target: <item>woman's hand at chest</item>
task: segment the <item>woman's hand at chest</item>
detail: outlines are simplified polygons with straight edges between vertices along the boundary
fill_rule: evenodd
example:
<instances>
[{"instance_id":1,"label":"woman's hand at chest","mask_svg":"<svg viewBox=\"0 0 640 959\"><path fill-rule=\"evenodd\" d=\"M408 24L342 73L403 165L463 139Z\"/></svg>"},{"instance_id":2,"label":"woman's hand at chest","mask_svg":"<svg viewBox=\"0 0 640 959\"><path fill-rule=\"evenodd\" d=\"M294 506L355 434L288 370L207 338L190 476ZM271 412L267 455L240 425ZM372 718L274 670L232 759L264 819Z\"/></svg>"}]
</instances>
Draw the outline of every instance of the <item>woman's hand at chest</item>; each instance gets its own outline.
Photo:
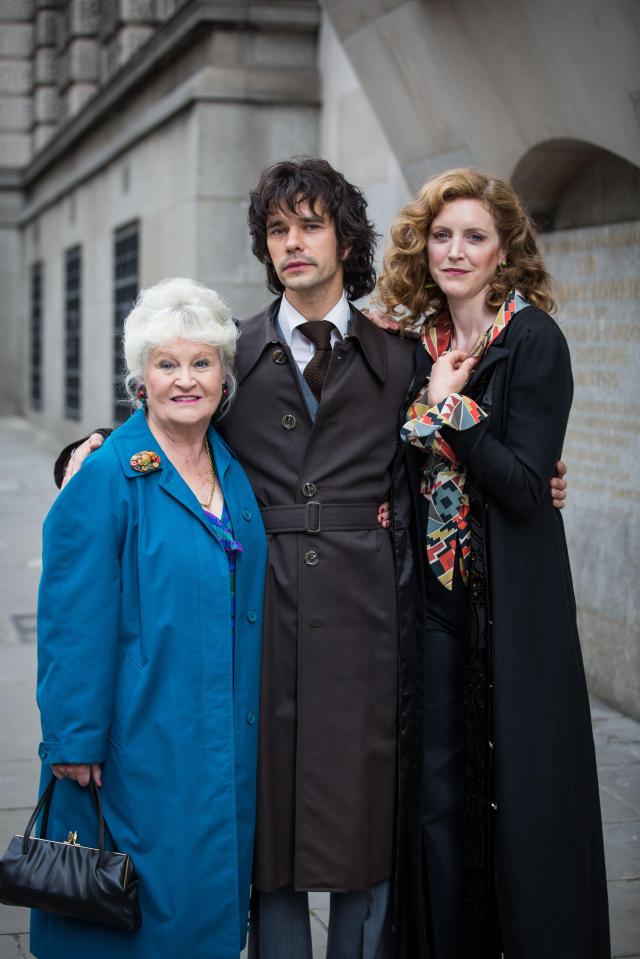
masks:
<instances>
[{"instance_id":1,"label":"woman's hand at chest","mask_svg":"<svg viewBox=\"0 0 640 959\"><path fill-rule=\"evenodd\" d=\"M432 367L427 395L428 405L434 406L441 402L453 393L459 393L466 384L477 361L476 357L470 357L464 352L457 350L452 350L439 357Z\"/></svg>"}]
</instances>

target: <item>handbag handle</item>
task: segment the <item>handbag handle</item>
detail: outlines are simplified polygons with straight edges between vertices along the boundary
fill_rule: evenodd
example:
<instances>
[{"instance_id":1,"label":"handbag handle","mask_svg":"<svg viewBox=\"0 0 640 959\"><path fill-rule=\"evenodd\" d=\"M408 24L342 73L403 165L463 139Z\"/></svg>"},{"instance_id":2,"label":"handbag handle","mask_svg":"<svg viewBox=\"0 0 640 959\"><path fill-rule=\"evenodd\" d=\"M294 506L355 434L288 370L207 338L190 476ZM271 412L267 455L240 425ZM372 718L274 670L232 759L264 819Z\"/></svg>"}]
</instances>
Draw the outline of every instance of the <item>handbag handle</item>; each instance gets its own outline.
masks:
<instances>
[{"instance_id":1,"label":"handbag handle","mask_svg":"<svg viewBox=\"0 0 640 959\"><path fill-rule=\"evenodd\" d=\"M39 815L44 809L40 839L46 839L46 834L50 809L53 793L57 778L52 774L51 780L42 794L27 824L23 838L22 845L23 856L27 854L29 840ZM102 806L98 790L92 778L89 779L89 790L98 817L99 829L99 841L98 845L100 864L104 864L104 849L105 828L110 839L113 851L117 853L119 850L103 814Z\"/></svg>"}]
</instances>

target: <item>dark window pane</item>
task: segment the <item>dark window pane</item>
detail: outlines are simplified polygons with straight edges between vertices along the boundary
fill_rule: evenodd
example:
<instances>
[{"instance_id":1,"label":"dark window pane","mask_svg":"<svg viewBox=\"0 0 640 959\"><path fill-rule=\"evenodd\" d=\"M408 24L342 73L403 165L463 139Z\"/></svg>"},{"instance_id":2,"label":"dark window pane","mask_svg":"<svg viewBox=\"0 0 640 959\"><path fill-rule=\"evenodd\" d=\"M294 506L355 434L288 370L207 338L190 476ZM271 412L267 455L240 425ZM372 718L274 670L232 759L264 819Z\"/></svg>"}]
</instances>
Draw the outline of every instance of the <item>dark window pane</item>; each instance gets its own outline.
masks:
<instances>
[{"instance_id":1,"label":"dark window pane","mask_svg":"<svg viewBox=\"0 0 640 959\"><path fill-rule=\"evenodd\" d=\"M135 222L125 225L114 232L114 282L113 295L114 311L113 318L114 326L113 369L113 415L116 422L123 422L129 416L130 410L123 384L125 366L122 345L122 336L124 321L134 302L138 293L139 279L139 223Z\"/></svg>"},{"instance_id":2,"label":"dark window pane","mask_svg":"<svg viewBox=\"0 0 640 959\"><path fill-rule=\"evenodd\" d=\"M65 252L65 283L64 287L65 329L65 416L70 419L80 419L81 399L81 288L82 270L81 247L75 247Z\"/></svg>"},{"instance_id":3,"label":"dark window pane","mask_svg":"<svg viewBox=\"0 0 640 959\"><path fill-rule=\"evenodd\" d=\"M42 410L42 348L43 332L42 328L43 314L42 298L43 294L43 271L42 264L37 263L32 266L31 274L30 295L30 395L31 405L34 410Z\"/></svg>"}]
</instances>

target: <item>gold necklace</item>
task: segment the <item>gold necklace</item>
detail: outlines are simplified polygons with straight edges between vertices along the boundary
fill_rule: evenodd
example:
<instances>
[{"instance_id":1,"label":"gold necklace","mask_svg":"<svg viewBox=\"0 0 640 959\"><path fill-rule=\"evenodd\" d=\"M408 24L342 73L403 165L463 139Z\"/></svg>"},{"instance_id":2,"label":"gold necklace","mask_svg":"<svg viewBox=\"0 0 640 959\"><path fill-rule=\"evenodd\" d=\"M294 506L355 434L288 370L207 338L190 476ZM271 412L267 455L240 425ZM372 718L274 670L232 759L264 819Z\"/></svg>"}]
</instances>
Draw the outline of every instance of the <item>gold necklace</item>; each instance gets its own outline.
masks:
<instances>
[{"instance_id":1,"label":"gold necklace","mask_svg":"<svg viewBox=\"0 0 640 959\"><path fill-rule=\"evenodd\" d=\"M216 487L216 478L211 450L209 443L206 437L203 445L208 457L211 488L211 493L207 502L199 501L201 506L205 509L209 509L212 503Z\"/></svg>"}]
</instances>

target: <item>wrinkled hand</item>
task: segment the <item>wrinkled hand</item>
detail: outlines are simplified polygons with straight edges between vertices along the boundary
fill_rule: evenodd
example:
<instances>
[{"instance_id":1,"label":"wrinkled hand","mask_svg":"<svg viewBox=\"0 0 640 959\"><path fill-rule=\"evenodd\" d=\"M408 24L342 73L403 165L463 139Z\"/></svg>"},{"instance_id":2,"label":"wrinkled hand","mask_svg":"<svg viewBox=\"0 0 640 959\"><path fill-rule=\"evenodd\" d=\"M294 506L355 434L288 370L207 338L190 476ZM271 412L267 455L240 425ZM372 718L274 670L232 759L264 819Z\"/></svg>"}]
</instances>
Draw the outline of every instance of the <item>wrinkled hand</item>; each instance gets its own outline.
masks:
<instances>
[{"instance_id":1,"label":"wrinkled hand","mask_svg":"<svg viewBox=\"0 0 640 959\"><path fill-rule=\"evenodd\" d=\"M377 518L378 523L384 528L388 528L390 524L390 501L385 501L380 504L378 511Z\"/></svg>"},{"instance_id":2,"label":"wrinkled hand","mask_svg":"<svg viewBox=\"0 0 640 959\"><path fill-rule=\"evenodd\" d=\"M477 361L476 357L470 357L464 352L457 350L453 350L442 355L432 366L428 390L428 406L433 406L441 402L451 394L460 392L466 384Z\"/></svg>"},{"instance_id":3,"label":"wrinkled hand","mask_svg":"<svg viewBox=\"0 0 640 959\"><path fill-rule=\"evenodd\" d=\"M95 764L53 764L51 767L53 774L57 779L70 779L78 783L81 787L86 787L89 783L91 777L96 786L102 787L101 772L101 764L93 763Z\"/></svg>"},{"instance_id":4,"label":"wrinkled hand","mask_svg":"<svg viewBox=\"0 0 640 959\"><path fill-rule=\"evenodd\" d=\"M102 446L104 442L104 437L98 433L92 433L86 440L73 450L69 458L62 482L63 488L69 481L80 469L83 463L91 453Z\"/></svg>"},{"instance_id":5,"label":"wrinkled hand","mask_svg":"<svg viewBox=\"0 0 640 959\"><path fill-rule=\"evenodd\" d=\"M556 475L550 481L552 501L553 505L558 509L562 509L566 506L567 488L567 482L564 478L567 473L567 467L561 459L556 464Z\"/></svg>"}]
</instances>

